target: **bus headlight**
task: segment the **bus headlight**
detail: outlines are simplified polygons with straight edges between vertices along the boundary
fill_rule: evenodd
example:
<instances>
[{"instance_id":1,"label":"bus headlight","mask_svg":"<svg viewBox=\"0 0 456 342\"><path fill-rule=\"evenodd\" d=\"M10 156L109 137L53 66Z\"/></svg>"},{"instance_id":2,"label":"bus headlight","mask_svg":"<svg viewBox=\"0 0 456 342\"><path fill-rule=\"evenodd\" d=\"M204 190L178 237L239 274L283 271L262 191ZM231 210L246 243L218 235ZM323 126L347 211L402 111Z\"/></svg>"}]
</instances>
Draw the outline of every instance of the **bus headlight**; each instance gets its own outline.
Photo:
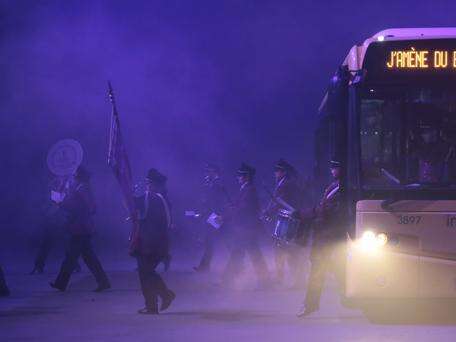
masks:
<instances>
[{"instance_id":1,"label":"bus headlight","mask_svg":"<svg viewBox=\"0 0 456 342\"><path fill-rule=\"evenodd\" d=\"M388 243L388 238L386 233L379 233L377 234L372 231L365 231L362 235L360 241L361 248L367 251L371 251L384 246Z\"/></svg>"},{"instance_id":2,"label":"bus headlight","mask_svg":"<svg viewBox=\"0 0 456 342\"><path fill-rule=\"evenodd\" d=\"M380 233L376 235L377 244L380 246L385 246L388 242L388 237L386 233Z\"/></svg>"}]
</instances>

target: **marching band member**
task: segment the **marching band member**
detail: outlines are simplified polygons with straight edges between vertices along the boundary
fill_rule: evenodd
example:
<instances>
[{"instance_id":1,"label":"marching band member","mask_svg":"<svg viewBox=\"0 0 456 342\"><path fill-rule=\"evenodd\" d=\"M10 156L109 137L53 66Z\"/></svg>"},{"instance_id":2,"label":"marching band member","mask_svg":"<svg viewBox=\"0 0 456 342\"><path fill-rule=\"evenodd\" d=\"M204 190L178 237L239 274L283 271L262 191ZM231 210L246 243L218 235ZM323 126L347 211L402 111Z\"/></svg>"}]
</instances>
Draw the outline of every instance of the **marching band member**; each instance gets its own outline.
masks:
<instances>
[{"instance_id":1,"label":"marching band member","mask_svg":"<svg viewBox=\"0 0 456 342\"><path fill-rule=\"evenodd\" d=\"M207 218L213 213L220 215L225 208L228 201L227 194L220 177L220 168L214 164L208 163L205 168L205 179L200 214L204 221L205 234L204 241L204 252L198 266L194 267L195 271L200 272L209 271L213 255L215 242L218 232L206 222Z\"/></svg>"},{"instance_id":2,"label":"marching band member","mask_svg":"<svg viewBox=\"0 0 456 342\"><path fill-rule=\"evenodd\" d=\"M147 189L145 194L137 199L137 203L139 214L139 233L138 237L139 243L135 255L137 260L139 277L142 291L145 301L145 307L137 312L141 314L159 314L158 299L161 299L160 311L166 310L169 307L176 296L174 292L169 289L161 277L156 271L156 267L162 262L166 261L169 256L169 242L168 231L171 226L171 222L170 205L167 198L166 187L167 177L162 174L154 168L150 169L146 178L147 184Z\"/></svg>"},{"instance_id":3,"label":"marching band member","mask_svg":"<svg viewBox=\"0 0 456 342\"><path fill-rule=\"evenodd\" d=\"M302 318L318 310L319 308L321 294L324 284L326 274L329 270L332 259L336 262L336 275L339 282L339 286L343 287L344 281L344 266L345 260L344 255L334 255L344 250L343 246L344 232L344 203L343 199L344 193L341 182L342 180L342 172L341 163L337 161L330 161L330 169L333 181L326 189L320 202L313 212L314 219L313 226L313 237L311 253L311 269L308 281L306 297L302 307L297 314L298 317Z\"/></svg>"},{"instance_id":4,"label":"marching band member","mask_svg":"<svg viewBox=\"0 0 456 342\"><path fill-rule=\"evenodd\" d=\"M86 169L81 166L77 169L74 178L74 184L63 199L59 206L68 213L68 221L66 225L69 233L70 237L65 259L56 279L50 286L61 291L65 291L70 279L72 273L77 265L77 261L80 255L89 269L94 276L98 285L94 292L100 292L110 288L110 284L106 274L97 256L94 251L91 243L91 239L94 229L93 216L96 210L93 196L90 184L90 174Z\"/></svg>"},{"instance_id":5,"label":"marching band member","mask_svg":"<svg viewBox=\"0 0 456 342\"><path fill-rule=\"evenodd\" d=\"M290 206L297 212L300 208L300 190L296 180L296 169L284 159L279 159L274 166L274 176L276 181L276 185L273 193L273 197L264 211L263 216L268 218L269 222L277 217L280 209L289 209L280 204L278 199ZM274 247L276 267L277 277L279 282L283 282L284 278L285 263L288 263L294 277L299 274L298 270L300 266L301 257L300 256L302 248L300 246L289 244L285 244L280 241L275 241ZM296 286L299 279L294 279Z\"/></svg>"},{"instance_id":6,"label":"marching band member","mask_svg":"<svg viewBox=\"0 0 456 342\"><path fill-rule=\"evenodd\" d=\"M262 285L269 278L267 265L259 246L258 240L261 229L261 222L259 218L259 205L256 188L254 182L255 169L243 162L237 173L237 177L240 188L239 192L225 218L229 222L235 241L232 247L230 257L223 276L222 281L226 283L232 282L242 269L243 261L247 252L253 264L256 274Z\"/></svg>"},{"instance_id":7,"label":"marching band member","mask_svg":"<svg viewBox=\"0 0 456 342\"><path fill-rule=\"evenodd\" d=\"M38 225L40 232L40 240L38 250L34 262L34 267L30 274L36 274L34 273L42 274L48 257L53 247L58 243L62 242L63 238L62 233L64 230L67 216L65 210L56 202L50 198L45 204L42 209L42 215ZM60 193L65 193L65 188L68 188L69 180L66 180L60 177L55 177L51 182L50 187L51 193L54 191ZM81 268L78 261L75 268L75 272L80 272Z\"/></svg>"}]
</instances>

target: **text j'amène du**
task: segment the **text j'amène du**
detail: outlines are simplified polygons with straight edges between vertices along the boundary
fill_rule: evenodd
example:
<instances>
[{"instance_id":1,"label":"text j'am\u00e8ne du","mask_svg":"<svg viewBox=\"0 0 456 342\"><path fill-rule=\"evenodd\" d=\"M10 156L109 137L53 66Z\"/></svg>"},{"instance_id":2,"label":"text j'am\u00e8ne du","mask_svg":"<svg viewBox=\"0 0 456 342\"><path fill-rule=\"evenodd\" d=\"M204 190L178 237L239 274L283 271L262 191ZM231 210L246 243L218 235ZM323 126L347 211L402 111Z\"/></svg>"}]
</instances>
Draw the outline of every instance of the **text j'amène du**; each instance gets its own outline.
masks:
<instances>
[{"instance_id":1,"label":"text j'am\u00e8ne du","mask_svg":"<svg viewBox=\"0 0 456 342\"><path fill-rule=\"evenodd\" d=\"M456 69L456 50L452 51L444 50L416 50L413 48L409 50L396 50L390 51L386 65L388 69Z\"/></svg>"}]
</instances>

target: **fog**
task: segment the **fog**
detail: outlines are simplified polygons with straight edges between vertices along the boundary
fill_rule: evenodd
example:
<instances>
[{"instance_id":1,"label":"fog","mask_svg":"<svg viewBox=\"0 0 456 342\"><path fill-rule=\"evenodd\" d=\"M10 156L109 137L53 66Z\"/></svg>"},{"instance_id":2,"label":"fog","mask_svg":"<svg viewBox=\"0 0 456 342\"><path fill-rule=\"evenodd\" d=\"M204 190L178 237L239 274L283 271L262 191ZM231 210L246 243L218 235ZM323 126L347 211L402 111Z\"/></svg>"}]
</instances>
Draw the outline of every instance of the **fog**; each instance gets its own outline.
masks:
<instances>
[{"instance_id":1,"label":"fog","mask_svg":"<svg viewBox=\"0 0 456 342\"><path fill-rule=\"evenodd\" d=\"M232 193L236 190L234 172L243 160L257 168L257 183L264 181L272 185L271 164L280 157L287 158L304 176L312 173L312 142L318 107L329 79L351 47L380 30L391 27L454 26L454 1L417 2L413 1L166 1L1 1L0 51L1 89L0 93L1 199L2 212L0 250L4 253L23 253L34 244L39 208L49 195L47 186L50 175L46 165L46 153L57 140L70 137L80 142L84 150L84 164L91 171L98 204L97 225L100 238L115 244L123 244L128 231L119 188L107 164L108 133L111 109L107 96L107 80L112 82L117 101L123 133L135 180L140 181L150 167L156 167L168 176L170 195L182 241L189 233L182 210L190 209L197 198L204 163L209 161L221 165L225 182Z\"/></svg>"}]
</instances>

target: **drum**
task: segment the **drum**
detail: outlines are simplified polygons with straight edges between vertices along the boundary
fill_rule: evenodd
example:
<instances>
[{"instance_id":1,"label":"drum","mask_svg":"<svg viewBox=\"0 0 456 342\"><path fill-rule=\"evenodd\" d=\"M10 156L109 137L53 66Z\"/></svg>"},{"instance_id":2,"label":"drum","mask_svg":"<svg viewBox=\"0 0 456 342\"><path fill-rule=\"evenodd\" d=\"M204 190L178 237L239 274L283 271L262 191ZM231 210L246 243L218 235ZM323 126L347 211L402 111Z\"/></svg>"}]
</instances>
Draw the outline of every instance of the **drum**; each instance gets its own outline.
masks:
<instances>
[{"instance_id":1,"label":"drum","mask_svg":"<svg viewBox=\"0 0 456 342\"><path fill-rule=\"evenodd\" d=\"M300 220L293 215L293 212L287 210L281 209L278 213L276 222L273 233L272 237L280 242L289 243L294 242L297 236L300 225Z\"/></svg>"}]
</instances>

